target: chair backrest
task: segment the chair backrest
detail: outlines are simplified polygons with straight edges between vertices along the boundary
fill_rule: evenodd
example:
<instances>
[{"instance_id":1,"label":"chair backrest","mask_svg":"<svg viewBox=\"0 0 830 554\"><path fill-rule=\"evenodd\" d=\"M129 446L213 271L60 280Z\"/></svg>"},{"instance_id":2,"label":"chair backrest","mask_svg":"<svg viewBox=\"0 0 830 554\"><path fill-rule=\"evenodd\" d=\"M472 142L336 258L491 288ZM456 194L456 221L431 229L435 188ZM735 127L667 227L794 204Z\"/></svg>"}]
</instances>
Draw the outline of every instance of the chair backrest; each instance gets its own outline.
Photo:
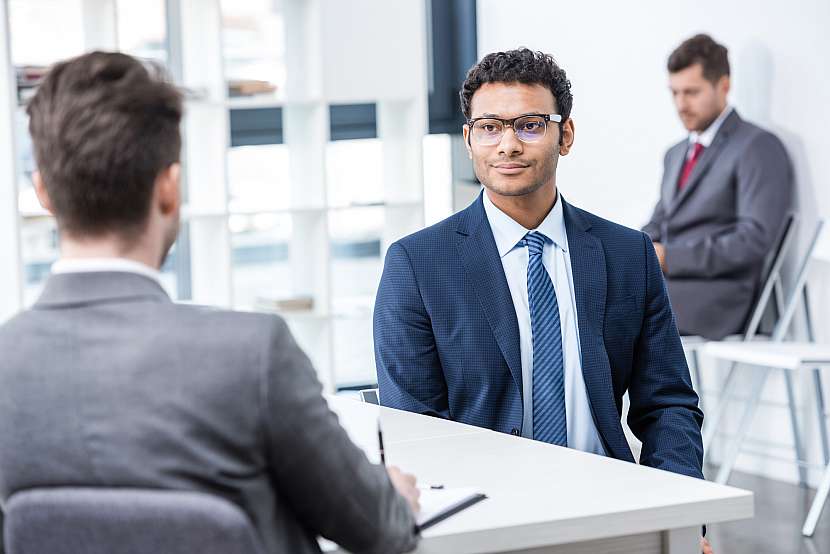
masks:
<instances>
[{"instance_id":1,"label":"chair backrest","mask_svg":"<svg viewBox=\"0 0 830 554\"><path fill-rule=\"evenodd\" d=\"M264 550L254 529L241 509L226 500L205 493L135 489L81 488L43 488L19 492L11 496L6 506L4 530L6 554L108 554L116 552L122 554L192 554L263 554Z\"/></svg>"},{"instance_id":2,"label":"chair backrest","mask_svg":"<svg viewBox=\"0 0 830 554\"><path fill-rule=\"evenodd\" d=\"M822 221L821 233L815 238L815 245L812 252L812 256L814 260L818 260L826 264L830 264L830 219L826 219Z\"/></svg>"},{"instance_id":3,"label":"chair backrest","mask_svg":"<svg viewBox=\"0 0 830 554\"><path fill-rule=\"evenodd\" d=\"M792 290L785 305L784 310L775 327L772 337L773 342L783 340L788 330L796 311L799 301L803 296L810 267L815 260L825 260L830 261L830 225L827 220L820 220L817 225L811 241L797 272L797 276Z\"/></svg>"},{"instance_id":4,"label":"chair backrest","mask_svg":"<svg viewBox=\"0 0 830 554\"><path fill-rule=\"evenodd\" d=\"M759 330L763 316L767 311L772 294L775 288L780 282L783 264L789 252L795 243L799 221L797 216L793 213L789 213L786 217L777 236L766 265L762 277L762 286L746 325L743 335L746 341L752 340ZM782 309L780 306L777 315L780 319Z\"/></svg>"},{"instance_id":5,"label":"chair backrest","mask_svg":"<svg viewBox=\"0 0 830 554\"><path fill-rule=\"evenodd\" d=\"M363 402L372 404L379 405L379 393L377 387L372 389L365 389L358 391L361 399Z\"/></svg>"}]
</instances>

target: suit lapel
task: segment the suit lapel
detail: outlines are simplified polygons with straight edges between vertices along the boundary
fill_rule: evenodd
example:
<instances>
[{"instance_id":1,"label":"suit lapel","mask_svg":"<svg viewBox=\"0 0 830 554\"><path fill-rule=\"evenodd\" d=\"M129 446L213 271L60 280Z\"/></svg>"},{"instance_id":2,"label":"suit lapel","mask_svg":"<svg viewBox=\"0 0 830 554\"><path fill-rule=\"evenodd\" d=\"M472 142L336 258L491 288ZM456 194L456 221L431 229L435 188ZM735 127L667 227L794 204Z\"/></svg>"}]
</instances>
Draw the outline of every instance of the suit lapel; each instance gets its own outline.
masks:
<instances>
[{"instance_id":1,"label":"suit lapel","mask_svg":"<svg viewBox=\"0 0 830 554\"><path fill-rule=\"evenodd\" d=\"M663 184L662 197L664 205L664 211L668 212L672 207L677 195L677 185L681 171L683 166L688 145L688 141L680 145L675 146L667 166Z\"/></svg>"},{"instance_id":2,"label":"suit lapel","mask_svg":"<svg viewBox=\"0 0 830 554\"><path fill-rule=\"evenodd\" d=\"M577 310L583 376L595 423L609 454L621 459L629 459L631 455L621 428L614 395L610 365L603 341L607 284L605 255L601 240L587 232L592 226L579 212L568 204L563 202L565 222L568 240Z\"/></svg>"},{"instance_id":3,"label":"suit lapel","mask_svg":"<svg viewBox=\"0 0 830 554\"><path fill-rule=\"evenodd\" d=\"M717 158L723 149L728 139L728 136L739 121L737 113L733 111L726 119L717 133L711 145L707 148L705 148L701 157L695 165L682 191L675 196L668 213L670 214L677 210L684 200L691 195L693 191L699 184L711 165ZM677 178L674 182L675 188L677 184Z\"/></svg>"},{"instance_id":4,"label":"suit lapel","mask_svg":"<svg viewBox=\"0 0 830 554\"><path fill-rule=\"evenodd\" d=\"M485 214L481 194L477 201L466 209L458 227L456 247L466 274L476 293L495 338L519 391L522 391L521 351L518 324L513 302L491 228Z\"/></svg>"}]
</instances>

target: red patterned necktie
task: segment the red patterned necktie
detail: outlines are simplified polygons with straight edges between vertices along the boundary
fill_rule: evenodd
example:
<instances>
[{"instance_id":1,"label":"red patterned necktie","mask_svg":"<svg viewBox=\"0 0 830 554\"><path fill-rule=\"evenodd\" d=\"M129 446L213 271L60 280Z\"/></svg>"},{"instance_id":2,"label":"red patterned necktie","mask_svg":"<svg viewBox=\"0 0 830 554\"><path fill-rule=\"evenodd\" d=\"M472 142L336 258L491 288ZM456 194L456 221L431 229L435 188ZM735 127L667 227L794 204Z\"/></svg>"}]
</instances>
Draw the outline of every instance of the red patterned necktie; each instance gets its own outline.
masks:
<instances>
[{"instance_id":1,"label":"red patterned necktie","mask_svg":"<svg viewBox=\"0 0 830 554\"><path fill-rule=\"evenodd\" d=\"M700 143L695 143L693 148L692 155L685 161L678 183L678 191L682 191L684 188L690 176L695 165L704 149L704 146Z\"/></svg>"}]
</instances>

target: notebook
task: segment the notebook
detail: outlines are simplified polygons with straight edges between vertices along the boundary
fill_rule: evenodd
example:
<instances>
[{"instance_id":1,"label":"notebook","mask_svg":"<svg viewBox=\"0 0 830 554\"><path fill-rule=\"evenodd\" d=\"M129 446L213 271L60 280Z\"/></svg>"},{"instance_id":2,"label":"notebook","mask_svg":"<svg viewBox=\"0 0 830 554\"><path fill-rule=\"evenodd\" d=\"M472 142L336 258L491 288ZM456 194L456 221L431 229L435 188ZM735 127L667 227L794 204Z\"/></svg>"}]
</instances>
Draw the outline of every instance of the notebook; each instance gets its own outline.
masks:
<instances>
[{"instance_id":1,"label":"notebook","mask_svg":"<svg viewBox=\"0 0 830 554\"><path fill-rule=\"evenodd\" d=\"M417 516L418 529L422 531L487 498L487 496L478 492L472 488L462 488L440 489L424 487L420 489L421 493L419 500L421 508Z\"/></svg>"}]
</instances>

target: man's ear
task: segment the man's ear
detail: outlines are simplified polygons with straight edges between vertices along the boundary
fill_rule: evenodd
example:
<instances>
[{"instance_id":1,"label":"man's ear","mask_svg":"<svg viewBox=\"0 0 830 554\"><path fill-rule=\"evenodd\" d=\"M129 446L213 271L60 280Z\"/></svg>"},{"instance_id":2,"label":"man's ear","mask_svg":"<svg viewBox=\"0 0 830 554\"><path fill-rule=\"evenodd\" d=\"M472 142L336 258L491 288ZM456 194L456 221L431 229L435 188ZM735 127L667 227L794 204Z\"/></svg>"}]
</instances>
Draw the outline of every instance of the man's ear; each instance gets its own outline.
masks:
<instances>
[{"instance_id":1,"label":"man's ear","mask_svg":"<svg viewBox=\"0 0 830 554\"><path fill-rule=\"evenodd\" d=\"M180 178L181 168L180 163L177 162L172 164L160 172L156 179L156 185L158 204L159 209L163 215L169 215L173 213L178 213L181 201L180 186Z\"/></svg>"},{"instance_id":2,"label":"man's ear","mask_svg":"<svg viewBox=\"0 0 830 554\"><path fill-rule=\"evenodd\" d=\"M467 149L469 158L472 159L472 152L470 144L470 139L469 135L470 131L469 125L465 124L463 127L463 137L466 150Z\"/></svg>"},{"instance_id":3,"label":"man's ear","mask_svg":"<svg viewBox=\"0 0 830 554\"><path fill-rule=\"evenodd\" d=\"M573 120L569 118L563 123L562 130L561 143L559 146L559 154L563 156L567 155L572 147L575 136L575 130Z\"/></svg>"},{"instance_id":4,"label":"man's ear","mask_svg":"<svg viewBox=\"0 0 830 554\"><path fill-rule=\"evenodd\" d=\"M54 215L50 198L44 181L39 171L35 171L32 175L32 179L36 195L41 206L51 214Z\"/></svg>"}]
</instances>

